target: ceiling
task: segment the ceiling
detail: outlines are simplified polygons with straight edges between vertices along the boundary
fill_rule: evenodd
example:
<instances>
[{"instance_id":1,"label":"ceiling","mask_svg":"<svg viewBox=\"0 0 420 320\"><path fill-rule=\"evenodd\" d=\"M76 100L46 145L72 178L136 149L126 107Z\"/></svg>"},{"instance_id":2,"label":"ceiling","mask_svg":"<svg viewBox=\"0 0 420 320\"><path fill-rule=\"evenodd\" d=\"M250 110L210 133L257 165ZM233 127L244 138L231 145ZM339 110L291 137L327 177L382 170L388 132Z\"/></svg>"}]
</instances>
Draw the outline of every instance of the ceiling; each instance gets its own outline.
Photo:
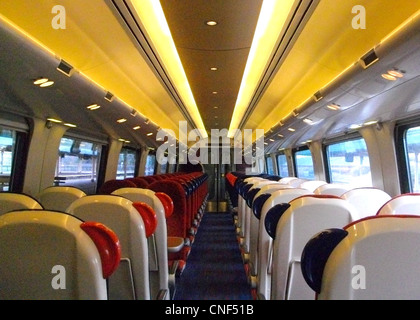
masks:
<instances>
[{"instance_id":1,"label":"ceiling","mask_svg":"<svg viewBox=\"0 0 420 320\"><path fill-rule=\"evenodd\" d=\"M2 49L0 54L1 110L45 118L54 115L78 124L78 129L101 136L123 137L138 145L156 146L156 135L146 136L152 130L156 133L159 129L172 130L179 139L179 121L187 121L189 130L200 126L198 121L192 117L184 101L142 24L130 11L130 1L116 0L59 0L66 11L66 30L55 30L50 26L54 15L51 11L58 2L53 0L1 0L0 14L7 23L3 24L21 37L23 32L22 44L30 38L28 45L18 44L13 37L2 36ZM319 1L297 0L279 38L256 88L250 88L253 97L239 122L242 129L263 129L267 132L274 127L277 133L279 121L290 118L291 113L313 98L314 93L326 87L402 23L420 9L420 1L408 0L397 1L385 0L323 0ZM262 3L262 0L202 0L186 1L160 0L161 4L204 126L207 130L229 128ZM351 24L355 16L352 10L355 5L362 5L366 11L366 29L354 29ZM41 92L30 83L34 78L48 75L57 82L52 90ZM63 58L77 71L68 78L58 73L53 66ZM70 112L100 100L103 113L88 113ZM110 91L116 98L111 102L102 102L102 95ZM305 138L319 137L313 128L305 131ZM125 127L115 125L115 118L126 117ZM205 25L208 20L218 21L218 25L211 27ZM298 138L285 140L290 147ZM339 131L337 127L330 132L321 130L324 135ZM143 127L138 131L131 130L137 124ZM346 117L334 119L347 124ZM319 113L319 117L330 117L328 113ZM134 109L138 117L129 117ZM218 67L217 71L211 71L210 67Z\"/></svg>"}]
</instances>

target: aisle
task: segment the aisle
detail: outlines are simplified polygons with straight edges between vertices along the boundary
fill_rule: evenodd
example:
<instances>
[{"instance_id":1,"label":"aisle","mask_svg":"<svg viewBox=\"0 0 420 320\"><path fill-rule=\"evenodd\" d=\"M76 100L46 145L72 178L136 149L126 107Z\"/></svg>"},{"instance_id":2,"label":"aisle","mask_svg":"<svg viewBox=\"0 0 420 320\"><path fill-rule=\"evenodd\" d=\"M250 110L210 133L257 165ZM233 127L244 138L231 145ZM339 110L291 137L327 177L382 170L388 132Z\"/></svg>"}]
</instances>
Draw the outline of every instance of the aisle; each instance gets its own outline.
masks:
<instances>
[{"instance_id":1,"label":"aisle","mask_svg":"<svg viewBox=\"0 0 420 320\"><path fill-rule=\"evenodd\" d=\"M251 300L252 298L249 285L248 285L239 249L231 214L229 213L206 213L203 218L199 228L185 269L180 278L177 278L177 288L175 294L174 300Z\"/></svg>"}]
</instances>

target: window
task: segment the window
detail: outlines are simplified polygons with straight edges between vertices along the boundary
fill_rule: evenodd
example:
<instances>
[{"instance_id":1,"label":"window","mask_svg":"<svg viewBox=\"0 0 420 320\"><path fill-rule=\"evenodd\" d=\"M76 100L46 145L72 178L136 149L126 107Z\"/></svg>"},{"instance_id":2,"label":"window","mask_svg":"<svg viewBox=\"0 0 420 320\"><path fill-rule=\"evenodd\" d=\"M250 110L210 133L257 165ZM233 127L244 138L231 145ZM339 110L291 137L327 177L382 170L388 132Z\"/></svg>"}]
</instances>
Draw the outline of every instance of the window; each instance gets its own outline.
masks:
<instances>
[{"instance_id":1,"label":"window","mask_svg":"<svg viewBox=\"0 0 420 320\"><path fill-rule=\"evenodd\" d=\"M263 157L259 157L258 160L258 172L261 173L265 172L264 163L264 159Z\"/></svg>"},{"instance_id":2,"label":"window","mask_svg":"<svg viewBox=\"0 0 420 320\"><path fill-rule=\"evenodd\" d=\"M372 186L371 172L369 159L366 144L363 138L357 138L328 145L326 148L326 153L330 182L339 183L350 184L355 187L368 186Z\"/></svg>"},{"instance_id":3,"label":"window","mask_svg":"<svg viewBox=\"0 0 420 320\"><path fill-rule=\"evenodd\" d=\"M279 176L282 177L288 177L290 176L287 162L287 158L285 154L278 154L277 157L277 161Z\"/></svg>"},{"instance_id":4,"label":"window","mask_svg":"<svg viewBox=\"0 0 420 320\"><path fill-rule=\"evenodd\" d=\"M120 153L119 158L117 170L117 179L123 180L123 179L127 178L131 178L135 176L136 174L137 154L136 150L128 148L123 147Z\"/></svg>"},{"instance_id":5,"label":"window","mask_svg":"<svg viewBox=\"0 0 420 320\"><path fill-rule=\"evenodd\" d=\"M101 145L95 143L67 137L62 137L58 153L59 153L56 168L54 185L65 185L78 187L88 194L92 194L96 193L97 179L100 156Z\"/></svg>"},{"instance_id":6,"label":"window","mask_svg":"<svg viewBox=\"0 0 420 320\"><path fill-rule=\"evenodd\" d=\"M267 173L271 175L274 175L274 170L272 158L271 156L267 156L266 159Z\"/></svg>"},{"instance_id":7,"label":"window","mask_svg":"<svg viewBox=\"0 0 420 320\"><path fill-rule=\"evenodd\" d=\"M404 190L404 192L420 192L420 184L419 180L420 174L419 164L420 142L420 126L416 126L418 127L413 127L406 129L404 135L405 159L405 163L408 175L409 190Z\"/></svg>"},{"instance_id":8,"label":"window","mask_svg":"<svg viewBox=\"0 0 420 320\"><path fill-rule=\"evenodd\" d=\"M12 172L13 154L15 143L15 132L7 129L2 129L0 126L0 191L9 191L11 176Z\"/></svg>"},{"instance_id":9,"label":"window","mask_svg":"<svg viewBox=\"0 0 420 320\"><path fill-rule=\"evenodd\" d=\"M150 154L150 152L147 156L145 170L144 176L154 175L155 171L156 161L156 155L154 154Z\"/></svg>"},{"instance_id":10,"label":"window","mask_svg":"<svg viewBox=\"0 0 420 320\"><path fill-rule=\"evenodd\" d=\"M298 150L294 152L294 157L296 169L297 177L302 179L313 180L314 178L313 159L310 151L307 147L302 149L298 149Z\"/></svg>"}]
</instances>

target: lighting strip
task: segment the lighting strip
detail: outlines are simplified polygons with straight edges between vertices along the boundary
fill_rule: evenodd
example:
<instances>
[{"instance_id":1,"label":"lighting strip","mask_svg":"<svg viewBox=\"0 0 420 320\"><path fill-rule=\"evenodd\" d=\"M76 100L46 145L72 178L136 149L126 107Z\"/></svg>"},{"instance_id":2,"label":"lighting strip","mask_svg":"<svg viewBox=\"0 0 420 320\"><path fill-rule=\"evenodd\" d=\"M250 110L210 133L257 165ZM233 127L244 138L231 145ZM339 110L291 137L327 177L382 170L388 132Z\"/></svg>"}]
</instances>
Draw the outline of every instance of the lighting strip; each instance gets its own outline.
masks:
<instances>
[{"instance_id":1,"label":"lighting strip","mask_svg":"<svg viewBox=\"0 0 420 320\"><path fill-rule=\"evenodd\" d=\"M240 123L246 111L263 72L275 46L277 41L295 1L291 0L276 1L274 0L265 0L262 5L256 29L241 84L235 106L229 129L228 137L233 138L234 134Z\"/></svg>"},{"instance_id":2,"label":"lighting strip","mask_svg":"<svg viewBox=\"0 0 420 320\"><path fill-rule=\"evenodd\" d=\"M189 84L187 78L177 51L161 6L159 0L131 0L132 5L145 28L151 40L177 89L185 104L192 119L193 119L204 139L207 135L204 124L198 109Z\"/></svg>"}]
</instances>

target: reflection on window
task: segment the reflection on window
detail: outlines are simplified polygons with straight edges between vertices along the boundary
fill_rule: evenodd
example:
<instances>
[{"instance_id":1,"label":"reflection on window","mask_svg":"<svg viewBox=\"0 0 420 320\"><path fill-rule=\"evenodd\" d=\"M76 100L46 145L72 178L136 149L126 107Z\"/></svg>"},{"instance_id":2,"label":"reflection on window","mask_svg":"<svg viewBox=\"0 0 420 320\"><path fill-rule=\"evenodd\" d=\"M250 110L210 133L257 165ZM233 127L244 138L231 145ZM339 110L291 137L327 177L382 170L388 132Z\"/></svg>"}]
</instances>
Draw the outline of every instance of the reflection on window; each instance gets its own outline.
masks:
<instances>
[{"instance_id":1,"label":"reflection on window","mask_svg":"<svg viewBox=\"0 0 420 320\"><path fill-rule=\"evenodd\" d=\"M271 175L274 175L274 171L273 162L271 156L267 156L269 157L266 157L267 173Z\"/></svg>"},{"instance_id":2,"label":"reflection on window","mask_svg":"<svg viewBox=\"0 0 420 320\"><path fill-rule=\"evenodd\" d=\"M122 180L126 178L130 178L135 176L135 168L137 161L137 153L135 150L127 148L122 148L121 152L120 152L117 170L117 179L121 179Z\"/></svg>"},{"instance_id":3,"label":"reflection on window","mask_svg":"<svg viewBox=\"0 0 420 320\"><path fill-rule=\"evenodd\" d=\"M279 176L282 177L288 177L289 175L288 165L287 162L287 158L285 154L280 154L278 155L277 156L277 161Z\"/></svg>"},{"instance_id":4,"label":"reflection on window","mask_svg":"<svg viewBox=\"0 0 420 320\"><path fill-rule=\"evenodd\" d=\"M313 162L311 153L309 149L306 149L295 152L294 157L295 155L295 160L297 176L298 178L312 180L314 179L314 175Z\"/></svg>"},{"instance_id":5,"label":"reflection on window","mask_svg":"<svg viewBox=\"0 0 420 320\"><path fill-rule=\"evenodd\" d=\"M259 173L263 173L264 171L264 159L263 157L259 157L258 160L258 167L259 165L258 171Z\"/></svg>"},{"instance_id":6,"label":"reflection on window","mask_svg":"<svg viewBox=\"0 0 420 320\"><path fill-rule=\"evenodd\" d=\"M13 157L13 148L15 144L15 132L11 130L3 129L0 126L0 191L9 191L9 187L10 183L12 169Z\"/></svg>"},{"instance_id":7,"label":"reflection on window","mask_svg":"<svg viewBox=\"0 0 420 320\"><path fill-rule=\"evenodd\" d=\"M71 138L63 137L59 147L59 154L56 166L55 178L54 185L65 185L78 187L88 194L94 194L96 191L97 178L101 146L94 143Z\"/></svg>"},{"instance_id":8,"label":"reflection on window","mask_svg":"<svg viewBox=\"0 0 420 320\"><path fill-rule=\"evenodd\" d=\"M145 172L144 174L145 176L154 175L155 171L156 160L156 156L153 154L148 154L146 161Z\"/></svg>"},{"instance_id":9,"label":"reflection on window","mask_svg":"<svg viewBox=\"0 0 420 320\"><path fill-rule=\"evenodd\" d=\"M355 187L368 186L372 186L371 172L369 158L366 145L363 138L352 140L350 140L333 144L327 146L326 152L330 175L330 182L339 183L350 184Z\"/></svg>"},{"instance_id":10,"label":"reflection on window","mask_svg":"<svg viewBox=\"0 0 420 320\"><path fill-rule=\"evenodd\" d=\"M406 149L406 158L408 162L408 168L411 188L410 192L420 192L419 177L420 172L419 169L419 164L420 142L420 127L415 127L407 130L405 139Z\"/></svg>"}]
</instances>

